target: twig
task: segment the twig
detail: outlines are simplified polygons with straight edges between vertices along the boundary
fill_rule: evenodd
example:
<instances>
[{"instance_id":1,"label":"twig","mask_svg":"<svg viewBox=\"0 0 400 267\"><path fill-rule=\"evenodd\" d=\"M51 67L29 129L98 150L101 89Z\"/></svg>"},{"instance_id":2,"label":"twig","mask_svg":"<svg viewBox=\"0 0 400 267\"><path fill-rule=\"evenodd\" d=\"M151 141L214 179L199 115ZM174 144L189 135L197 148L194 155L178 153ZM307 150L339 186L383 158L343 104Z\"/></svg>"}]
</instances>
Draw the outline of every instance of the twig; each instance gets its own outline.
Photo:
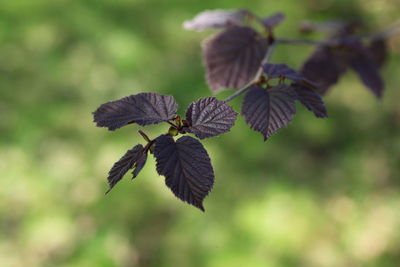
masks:
<instances>
[{"instance_id":1,"label":"twig","mask_svg":"<svg viewBox=\"0 0 400 267\"><path fill-rule=\"evenodd\" d=\"M276 43L281 44L290 44L307 45L323 45L329 43L325 41L320 41L305 39L287 39L283 38L281 39L276 39Z\"/></svg>"},{"instance_id":2,"label":"twig","mask_svg":"<svg viewBox=\"0 0 400 267\"><path fill-rule=\"evenodd\" d=\"M229 102L233 100L235 98L239 96L248 90L249 90L250 87L248 86L254 83L254 80L253 80L243 87L236 91L236 92L229 96L223 101L228 102ZM262 62L262 64L267 63L270 59L273 53L276 44L274 41L269 47L265 56ZM259 73L255 76L258 78L260 73ZM260 72L262 71L260 68Z\"/></svg>"},{"instance_id":3,"label":"twig","mask_svg":"<svg viewBox=\"0 0 400 267\"><path fill-rule=\"evenodd\" d=\"M169 123L173 128L178 129L177 125L176 125L169 121L167 121L168 125Z\"/></svg>"},{"instance_id":4,"label":"twig","mask_svg":"<svg viewBox=\"0 0 400 267\"><path fill-rule=\"evenodd\" d=\"M388 26L387 28L380 32L370 35L369 38L373 40L380 39L388 39L393 36L397 34L400 34L400 20L399 20L394 23Z\"/></svg>"},{"instance_id":5,"label":"twig","mask_svg":"<svg viewBox=\"0 0 400 267\"><path fill-rule=\"evenodd\" d=\"M147 135L147 134L142 131L143 130L138 130L138 132L149 144L151 141L151 140Z\"/></svg>"},{"instance_id":6,"label":"twig","mask_svg":"<svg viewBox=\"0 0 400 267\"><path fill-rule=\"evenodd\" d=\"M358 37L360 37L372 40L381 39L387 39L397 34L400 34L400 20L392 24L382 31L377 33L366 35L362 35ZM283 38L281 39L276 39L275 43L282 44L287 44L308 45L323 45L334 46L338 44L334 39L322 41L306 39L289 39Z\"/></svg>"}]
</instances>

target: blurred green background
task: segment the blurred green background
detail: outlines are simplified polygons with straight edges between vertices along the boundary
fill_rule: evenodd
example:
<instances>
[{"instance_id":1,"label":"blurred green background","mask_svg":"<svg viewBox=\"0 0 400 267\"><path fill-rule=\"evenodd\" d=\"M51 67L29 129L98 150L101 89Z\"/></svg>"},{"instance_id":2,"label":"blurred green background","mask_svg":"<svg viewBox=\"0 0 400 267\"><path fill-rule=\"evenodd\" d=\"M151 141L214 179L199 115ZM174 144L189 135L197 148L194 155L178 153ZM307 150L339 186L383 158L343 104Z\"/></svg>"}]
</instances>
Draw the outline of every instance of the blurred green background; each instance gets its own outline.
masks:
<instances>
[{"instance_id":1,"label":"blurred green background","mask_svg":"<svg viewBox=\"0 0 400 267\"><path fill-rule=\"evenodd\" d=\"M206 214L176 199L155 170L152 156L138 178L131 182L128 176L105 197L107 171L130 147L144 140L136 133L138 126L129 126L114 132L95 127L91 114L101 103L145 91L174 95L180 105L180 114L194 100L211 94L205 83L200 54L200 41L209 34L183 31L182 23L204 9L248 7L259 15L268 15L280 11L287 13L287 20L277 28L277 36L298 38L297 26L303 19L322 21L331 19L361 17L376 30L382 29L400 17L400 2L396 0L339 0L271 1L206 0L202 1L96 0L4 0L0 5L0 267L69 266L211 266L399 266L400 257L400 74L399 38L391 40L391 57L382 72L387 86L383 101L376 101L371 93L363 88L354 74L348 73L325 99L330 116L327 120L317 119L300 105L294 122L264 143L260 134L251 131L240 117L231 132L202 142L209 152L215 169L216 183L205 203ZM284 62L297 69L313 48L305 46L282 46L275 50L271 62ZM146 131L153 138L166 130L166 126L150 126ZM233 101L234 110L240 111L240 99ZM232 92L224 92L217 96L222 99Z\"/></svg>"}]
</instances>

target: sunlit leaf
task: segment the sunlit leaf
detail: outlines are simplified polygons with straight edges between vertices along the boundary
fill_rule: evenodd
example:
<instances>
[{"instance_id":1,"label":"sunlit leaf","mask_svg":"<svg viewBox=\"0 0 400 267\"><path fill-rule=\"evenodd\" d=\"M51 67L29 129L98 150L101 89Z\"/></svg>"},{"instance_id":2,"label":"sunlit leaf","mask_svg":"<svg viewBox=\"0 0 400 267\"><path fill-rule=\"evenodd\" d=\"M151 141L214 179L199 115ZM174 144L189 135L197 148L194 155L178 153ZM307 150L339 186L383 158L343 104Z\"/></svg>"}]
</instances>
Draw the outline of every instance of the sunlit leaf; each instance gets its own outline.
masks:
<instances>
[{"instance_id":1,"label":"sunlit leaf","mask_svg":"<svg viewBox=\"0 0 400 267\"><path fill-rule=\"evenodd\" d=\"M220 101L213 97L206 97L192 103L188 108L186 114L186 118L189 124L188 131L194 133L198 138L202 139L219 135L228 131L233 126L237 116L237 113L228 105L224 101Z\"/></svg>"},{"instance_id":2,"label":"sunlit leaf","mask_svg":"<svg viewBox=\"0 0 400 267\"><path fill-rule=\"evenodd\" d=\"M203 59L206 67L208 86L215 92L224 88L240 88L246 85L254 79L260 68L263 59L267 51L268 41L253 29L249 27L232 26L203 43Z\"/></svg>"},{"instance_id":3,"label":"sunlit leaf","mask_svg":"<svg viewBox=\"0 0 400 267\"><path fill-rule=\"evenodd\" d=\"M268 89L258 86L254 86L249 90L244 99L242 106L242 115L244 116L247 123L252 129L258 131L264 135L264 141L281 128L286 126L291 120L296 111L295 106L296 94L293 89L289 85L281 84Z\"/></svg>"},{"instance_id":4,"label":"sunlit leaf","mask_svg":"<svg viewBox=\"0 0 400 267\"><path fill-rule=\"evenodd\" d=\"M242 25L245 16L250 12L244 9L240 10L226 10L218 9L216 10L207 10L196 15L192 20L186 21L183 23L183 27L188 30L192 30L201 31L206 29L215 28L221 28L226 27L232 25Z\"/></svg>"},{"instance_id":5,"label":"sunlit leaf","mask_svg":"<svg viewBox=\"0 0 400 267\"><path fill-rule=\"evenodd\" d=\"M146 154L142 145L138 144L131 149L127 151L125 155L121 159L115 163L109 172L108 178L109 187L110 187L107 193L117 184L130 169L134 168L134 178L138 174L143 167L145 163L147 158L147 154Z\"/></svg>"},{"instance_id":6,"label":"sunlit leaf","mask_svg":"<svg viewBox=\"0 0 400 267\"><path fill-rule=\"evenodd\" d=\"M172 96L155 94L156 93L138 93L140 94L133 95L114 101L103 104L93 113L94 117L94 122L96 122L98 127L106 127L110 130L114 130L131 123L136 123L142 126L163 122L174 118L177 110L178 106Z\"/></svg>"},{"instance_id":7,"label":"sunlit leaf","mask_svg":"<svg viewBox=\"0 0 400 267\"><path fill-rule=\"evenodd\" d=\"M305 86L301 84L294 84L290 85L292 86L296 93L297 97L298 100L308 109L314 113L316 117L323 118L329 117L328 116L327 111L323 101L319 93L315 90L307 86Z\"/></svg>"},{"instance_id":8,"label":"sunlit leaf","mask_svg":"<svg viewBox=\"0 0 400 267\"><path fill-rule=\"evenodd\" d=\"M285 15L283 13L279 13L279 12L265 18L260 19L261 22L266 28L271 30L279 24L285 19Z\"/></svg>"},{"instance_id":9,"label":"sunlit leaf","mask_svg":"<svg viewBox=\"0 0 400 267\"><path fill-rule=\"evenodd\" d=\"M199 141L189 136L184 136L180 138L175 142L173 138L167 135L162 135L156 139L155 144L154 156L156 157L157 167L157 172L166 177L165 184L171 189L175 196L188 203L204 211L203 200L209 193L214 183L214 172L207 152Z\"/></svg>"}]
</instances>

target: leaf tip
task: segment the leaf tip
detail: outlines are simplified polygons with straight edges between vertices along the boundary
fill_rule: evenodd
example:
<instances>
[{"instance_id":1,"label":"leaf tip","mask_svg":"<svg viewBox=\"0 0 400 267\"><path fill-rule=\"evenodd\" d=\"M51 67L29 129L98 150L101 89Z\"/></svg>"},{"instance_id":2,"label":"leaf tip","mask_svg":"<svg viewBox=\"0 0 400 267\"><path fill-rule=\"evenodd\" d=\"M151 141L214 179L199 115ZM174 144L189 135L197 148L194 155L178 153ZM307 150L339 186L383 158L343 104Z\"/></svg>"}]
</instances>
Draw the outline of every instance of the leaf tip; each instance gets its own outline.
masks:
<instances>
[{"instance_id":1,"label":"leaf tip","mask_svg":"<svg viewBox=\"0 0 400 267\"><path fill-rule=\"evenodd\" d=\"M203 212L205 212L205 209L202 202L197 202L199 203L193 203L194 206Z\"/></svg>"},{"instance_id":2,"label":"leaf tip","mask_svg":"<svg viewBox=\"0 0 400 267\"><path fill-rule=\"evenodd\" d=\"M103 194L105 195L109 195L107 194L111 191L113 187L111 187Z\"/></svg>"}]
</instances>

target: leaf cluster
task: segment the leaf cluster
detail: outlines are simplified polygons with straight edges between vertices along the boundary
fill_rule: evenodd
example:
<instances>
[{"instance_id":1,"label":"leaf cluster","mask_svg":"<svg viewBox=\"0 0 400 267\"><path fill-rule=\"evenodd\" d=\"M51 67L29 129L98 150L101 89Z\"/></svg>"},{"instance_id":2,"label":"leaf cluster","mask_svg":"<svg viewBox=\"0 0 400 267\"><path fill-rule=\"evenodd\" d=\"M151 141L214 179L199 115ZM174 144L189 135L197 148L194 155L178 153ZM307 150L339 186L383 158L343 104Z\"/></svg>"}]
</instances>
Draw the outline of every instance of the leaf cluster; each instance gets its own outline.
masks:
<instances>
[{"instance_id":1,"label":"leaf cluster","mask_svg":"<svg viewBox=\"0 0 400 267\"><path fill-rule=\"evenodd\" d=\"M274 28L284 20L285 16L280 12L267 17L259 17L244 8L240 10L219 10L205 11L183 24L186 29L200 31L208 29L222 29L203 42L202 51L207 83L213 93L232 88L237 89L236 93L222 101L214 97L201 98L189 105L183 118L177 114L178 105L172 96L150 93L141 93L103 104L93 113L95 123L100 127L106 127L112 131L130 124L137 124L143 126L160 123L169 124L167 132L151 140L143 131L139 131L146 141L144 145L138 144L129 150L112 167L108 174L109 192L123 177L128 171L132 169L132 179L136 177L145 165L149 154L155 156L157 173L165 177L165 183L178 198L204 211L203 201L214 185L214 173L209 155L199 140L216 136L228 132L233 126L238 114L226 103L244 93L241 109L241 114L250 128L261 133L265 141L282 128L288 125L296 113L296 101L300 102L318 118L327 118L327 110L320 96L331 88L348 69L355 71L364 85L378 97L382 96L384 85L378 70L386 60L386 42L384 38L364 38L357 34L358 24L346 23L307 24L302 31L326 31L330 33L324 41L319 43L315 50L298 71L285 64L268 62L274 47L281 42L274 35ZM186 134L193 134L197 139ZM179 135L185 135L175 139Z\"/></svg>"},{"instance_id":2,"label":"leaf cluster","mask_svg":"<svg viewBox=\"0 0 400 267\"><path fill-rule=\"evenodd\" d=\"M217 136L230 130L236 119L237 113L228 105L224 101L220 101L213 97L202 98L189 105L186 112L186 120L176 114L178 106L175 100L172 96L149 93L141 93L103 104L93 113L96 124L100 127L106 127L111 131L129 124L136 124L143 126L164 122L170 125L168 132L154 139L150 139L143 131L139 131L146 141L145 146L138 144L126 152L124 156L112 166L108 176L109 189L106 194L118 183L129 170L133 169L133 179L137 176L146 163L148 153L155 156L157 164L157 172L165 177L165 183L177 197L186 202L195 206L204 211L203 200L208 194L214 184L214 173L208 153L197 139L190 136L183 136L175 141L173 137L182 134L191 133L201 139Z\"/></svg>"}]
</instances>

